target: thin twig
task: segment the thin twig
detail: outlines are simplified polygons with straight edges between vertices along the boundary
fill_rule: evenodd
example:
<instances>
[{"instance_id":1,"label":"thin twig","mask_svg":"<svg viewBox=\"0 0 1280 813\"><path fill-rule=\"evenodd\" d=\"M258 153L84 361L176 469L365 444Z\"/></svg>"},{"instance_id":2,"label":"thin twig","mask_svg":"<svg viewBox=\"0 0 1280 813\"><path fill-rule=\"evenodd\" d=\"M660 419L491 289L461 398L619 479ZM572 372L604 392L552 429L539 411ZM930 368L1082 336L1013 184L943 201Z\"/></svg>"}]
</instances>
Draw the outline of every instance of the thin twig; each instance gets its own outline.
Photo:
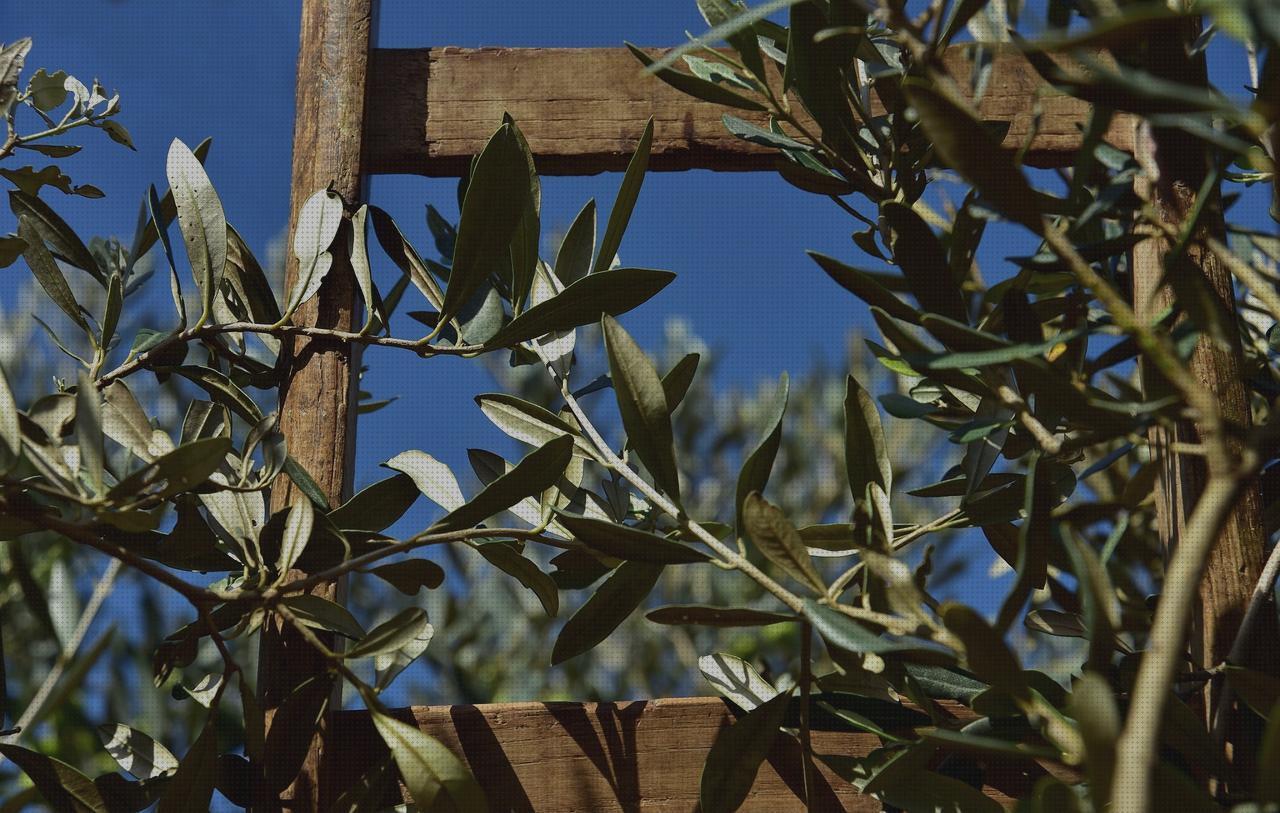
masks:
<instances>
[{"instance_id":1,"label":"thin twig","mask_svg":"<svg viewBox=\"0 0 1280 813\"><path fill-rule=\"evenodd\" d=\"M78 651L101 606L109 595L122 566L120 560L112 560L99 578L82 612L77 625L37 691L14 726L15 733L5 738L6 742L16 741L23 731L30 727L41 712L47 700ZM0 764L5 760L0 754Z\"/></svg>"},{"instance_id":2,"label":"thin twig","mask_svg":"<svg viewBox=\"0 0 1280 813\"><path fill-rule=\"evenodd\" d=\"M113 381L127 376L145 367L166 350L175 345L227 333L253 333L277 336L301 336L367 346L378 346L407 350L421 357L443 355L466 356L483 352L488 349L482 345L461 345L449 347L423 344L418 339L406 339L296 325L270 325L247 322L230 322L188 328L164 340L140 355L127 361L99 378L96 383L100 389Z\"/></svg>"}]
</instances>

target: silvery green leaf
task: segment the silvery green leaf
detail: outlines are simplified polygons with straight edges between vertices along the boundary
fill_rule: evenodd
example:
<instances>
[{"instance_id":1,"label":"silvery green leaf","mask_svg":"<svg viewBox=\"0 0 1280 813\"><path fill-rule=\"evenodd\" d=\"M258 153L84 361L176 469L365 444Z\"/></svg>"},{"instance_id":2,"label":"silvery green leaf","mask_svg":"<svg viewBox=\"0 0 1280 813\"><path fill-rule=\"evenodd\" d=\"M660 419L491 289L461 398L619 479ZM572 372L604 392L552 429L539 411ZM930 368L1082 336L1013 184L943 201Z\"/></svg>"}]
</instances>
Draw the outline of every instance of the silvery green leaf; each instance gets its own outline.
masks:
<instances>
[{"instance_id":1,"label":"silvery green leaf","mask_svg":"<svg viewBox=\"0 0 1280 813\"><path fill-rule=\"evenodd\" d=\"M570 368L576 340L576 330L571 329L564 331L553 331L533 341L538 352L551 366L560 377L567 377ZM535 307L563 292L558 274L552 274L544 262L538 262L529 296L530 307Z\"/></svg>"},{"instance_id":2,"label":"silvery green leaf","mask_svg":"<svg viewBox=\"0 0 1280 813\"><path fill-rule=\"evenodd\" d=\"M402 472L412 478L419 491L448 512L455 511L466 502L455 476L449 467L425 452L417 451L406 451L384 464L388 468Z\"/></svg>"},{"instance_id":3,"label":"silvery green leaf","mask_svg":"<svg viewBox=\"0 0 1280 813\"><path fill-rule=\"evenodd\" d=\"M429 560L418 558L411 558L372 568L362 571L377 576L404 594L412 596L417 594L422 588L435 589L443 583L446 575L440 566Z\"/></svg>"},{"instance_id":4,"label":"silvery green leaf","mask_svg":"<svg viewBox=\"0 0 1280 813\"><path fill-rule=\"evenodd\" d=\"M87 334L91 333L88 324L74 295L56 261L46 246L34 222L25 215L20 215L18 219L18 237L27 244L23 255L37 281L57 306L79 327Z\"/></svg>"},{"instance_id":5,"label":"silvery green leaf","mask_svg":"<svg viewBox=\"0 0 1280 813\"><path fill-rule=\"evenodd\" d=\"M723 653L701 656L698 662L699 668L705 679L723 696L745 710L749 711L778 696L778 690L761 676L757 670L744 660L735 656Z\"/></svg>"},{"instance_id":6,"label":"silvery green leaf","mask_svg":"<svg viewBox=\"0 0 1280 813\"><path fill-rule=\"evenodd\" d=\"M119 723L99 725L98 733L108 753L122 769L140 779L147 779L164 775L176 770L179 764L177 759L167 748L144 733Z\"/></svg>"},{"instance_id":7,"label":"silvery green leaf","mask_svg":"<svg viewBox=\"0 0 1280 813\"><path fill-rule=\"evenodd\" d=\"M602 323L611 376L623 424L630 442L660 488L679 504L680 500L680 485L669 411L661 380L649 358L617 321L606 315Z\"/></svg>"},{"instance_id":8,"label":"silvery green leaf","mask_svg":"<svg viewBox=\"0 0 1280 813\"><path fill-rule=\"evenodd\" d=\"M506 434L529 445L540 446L554 438L567 434L575 438L573 455L595 459L595 454L590 444L576 429L548 410L526 401L501 393L478 395L475 400L484 415Z\"/></svg>"},{"instance_id":9,"label":"silvery green leaf","mask_svg":"<svg viewBox=\"0 0 1280 813\"><path fill-rule=\"evenodd\" d=\"M0 45L0 117L7 116L18 91L18 82L24 65L25 59L32 46L32 41L30 37L23 37L11 43L7 46Z\"/></svg>"},{"instance_id":10,"label":"silvery green leaf","mask_svg":"<svg viewBox=\"0 0 1280 813\"><path fill-rule=\"evenodd\" d=\"M811 559L801 536L781 510L767 501L757 492L752 492L745 498L743 506L743 520L745 532L766 557L790 576L820 595L825 591L822 580Z\"/></svg>"},{"instance_id":11,"label":"silvery green leaf","mask_svg":"<svg viewBox=\"0 0 1280 813\"><path fill-rule=\"evenodd\" d=\"M101 495L104 489L105 455L100 396L96 387L86 374L82 373L80 379L76 397L76 422L82 470L94 494Z\"/></svg>"},{"instance_id":12,"label":"silvery green leaf","mask_svg":"<svg viewBox=\"0 0 1280 813\"><path fill-rule=\"evenodd\" d=\"M179 223L202 302L201 324L212 315L214 298L219 288L227 258L227 225L222 205L199 159L181 141L174 139L168 154L167 171Z\"/></svg>"},{"instance_id":13,"label":"silvery green leaf","mask_svg":"<svg viewBox=\"0 0 1280 813\"><path fill-rule=\"evenodd\" d=\"M9 190L9 204L16 218L26 217L34 228L35 233L47 243L56 257L88 273L105 287L106 279L93 255L76 233L56 212L39 198L17 189Z\"/></svg>"},{"instance_id":14,"label":"silvery green leaf","mask_svg":"<svg viewBox=\"0 0 1280 813\"><path fill-rule=\"evenodd\" d=\"M8 473L21 455L23 446L17 407L4 370L0 366L0 474Z\"/></svg>"},{"instance_id":15,"label":"silvery green leaf","mask_svg":"<svg viewBox=\"0 0 1280 813\"><path fill-rule=\"evenodd\" d=\"M875 401L870 394L850 375L847 380L845 404L845 445L846 463L851 490L855 500L863 500L869 483L876 483L886 495L892 492L892 467L888 455L883 428Z\"/></svg>"},{"instance_id":16,"label":"silvery green leaf","mask_svg":"<svg viewBox=\"0 0 1280 813\"><path fill-rule=\"evenodd\" d=\"M541 494L560 480L571 459L572 440L565 435L554 439L530 453L508 472L496 478L467 503L451 511L431 528L434 532L443 533L472 527L494 515L508 509L526 497Z\"/></svg>"},{"instance_id":17,"label":"silvery green leaf","mask_svg":"<svg viewBox=\"0 0 1280 813\"><path fill-rule=\"evenodd\" d=\"M366 312L366 319L360 333L370 333L377 324L383 324L387 321L379 312L381 301L374 287L367 248L366 225L369 207L362 204L352 216L349 244L349 253L352 269L361 292Z\"/></svg>"},{"instance_id":18,"label":"silvery green leaf","mask_svg":"<svg viewBox=\"0 0 1280 813\"><path fill-rule=\"evenodd\" d=\"M441 809L446 806L458 813L485 813L488 809L484 793L464 763L438 740L414 727L374 709L370 709L370 715L378 732L389 748L411 797L420 810Z\"/></svg>"},{"instance_id":19,"label":"silvery green leaf","mask_svg":"<svg viewBox=\"0 0 1280 813\"><path fill-rule=\"evenodd\" d=\"M368 634L350 612L341 605L317 595L307 594L289 595L281 600L280 604L295 616L303 626L322 629L340 634L357 642Z\"/></svg>"},{"instance_id":20,"label":"silvery green leaf","mask_svg":"<svg viewBox=\"0 0 1280 813\"><path fill-rule=\"evenodd\" d=\"M282 537L280 553L275 567L283 579L303 553L310 539L314 525L314 510L310 499L300 499L289 508Z\"/></svg>"},{"instance_id":21,"label":"silvery green leaf","mask_svg":"<svg viewBox=\"0 0 1280 813\"><path fill-rule=\"evenodd\" d=\"M429 641L433 633L433 626L429 623L426 611L416 606L404 610L387 620L373 627L367 635L342 654L344 658L355 659L385 655L392 653L417 640Z\"/></svg>"},{"instance_id":22,"label":"silvery green leaf","mask_svg":"<svg viewBox=\"0 0 1280 813\"><path fill-rule=\"evenodd\" d=\"M552 666L557 665L588 651L607 638L649 595L663 570L663 566L641 561L627 561L618 566L608 578L565 624L556 639L551 658Z\"/></svg>"},{"instance_id":23,"label":"silvery green leaf","mask_svg":"<svg viewBox=\"0 0 1280 813\"><path fill-rule=\"evenodd\" d=\"M745 459L737 481L735 501L736 505L736 527L739 535L745 533L742 512L747 496L752 492L762 492L767 484L781 443L782 433L782 423L786 408L789 392L789 378L785 372L781 379L766 433L753 450Z\"/></svg>"},{"instance_id":24,"label":"silvery green leaf","mask_svg":"<svg viewBox=\"0 0 1280 813\"><path fill-rule=\"evenodd\" d=\"M288 298L285 313L286 317L292 315L300 305L312 298L318 291L334 260L330 250L342 222L343 208L341 198L327 189L315 192L304 204L298 216L293 243L293 251L299 263L297 280Z\"/></svg>"}]
</instances>

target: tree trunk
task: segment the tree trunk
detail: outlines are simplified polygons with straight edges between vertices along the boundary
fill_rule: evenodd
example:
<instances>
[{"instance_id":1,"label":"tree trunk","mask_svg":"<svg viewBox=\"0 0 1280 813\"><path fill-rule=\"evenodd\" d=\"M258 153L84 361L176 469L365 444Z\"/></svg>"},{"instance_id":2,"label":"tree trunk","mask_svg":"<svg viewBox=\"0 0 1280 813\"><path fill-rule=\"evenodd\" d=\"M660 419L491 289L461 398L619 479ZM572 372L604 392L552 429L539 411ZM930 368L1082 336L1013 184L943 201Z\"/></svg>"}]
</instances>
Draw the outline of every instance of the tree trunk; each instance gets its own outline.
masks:
<instances>
[{"instance_id":1,"label":"tree trunk","mask_svg":"<svg viewBox=\"0 0 1280 813\"><path fill-rule=\"evenodd\" d=\"M290 247L301 205L317 190L330 187L350 205L363 198L362 136L367 67L374 25L372 0L303 0L296 91L296 114L293 142ZM282 350L290 355L290 367L281 393L280 422L290 456L313 478L330 504L335 507L351 493L354 452L358 358L351 346L297 337ZM290 726L321 720L299 766L300 748L290 748L282 731L272 732L272 723L284 700L306 681L327 674L323 658L291 628L285 629L274 616L264 625L260 652L258 690L266 717L268 752L265 759L266 777L260 776L254 802L258 810L278 809L284 799L291 811L317 811L329 807L321 780L327 725L341 687L329 692L327 678L300 694L286 718ZM317 296L298 310L293 323L342 330L358 329L359 303L348 259L335 251L334 264ZM272 491L271 508L275 512L305 497L289 478L281 476ZM339 584L325 584L312 592L332 600L339 597ZM298 275L298 261L290 254L286 289L291 289Z\"/></svg>"}]
</instances>

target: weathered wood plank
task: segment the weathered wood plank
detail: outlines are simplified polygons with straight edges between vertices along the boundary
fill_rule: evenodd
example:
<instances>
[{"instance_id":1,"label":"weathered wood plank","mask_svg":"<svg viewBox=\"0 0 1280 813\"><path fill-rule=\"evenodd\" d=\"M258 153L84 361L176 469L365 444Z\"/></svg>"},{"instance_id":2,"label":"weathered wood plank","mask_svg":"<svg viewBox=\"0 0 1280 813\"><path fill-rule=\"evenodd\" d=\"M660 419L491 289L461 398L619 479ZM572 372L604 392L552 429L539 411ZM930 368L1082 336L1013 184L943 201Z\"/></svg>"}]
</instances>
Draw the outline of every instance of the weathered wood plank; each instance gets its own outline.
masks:
<instances>
[{"instance_id":1,"label":"weathered wood plank","mask_svg":"<svg viewBox=\"0 0 1280 813\"><path fill-rule=\"evenodd\" d=\"M672 698L614 703L521 703L401 709L396 716L434 735L467 761L488 795L491 810L542 813L690 813L697 808L701 769L718 731L735 719L728 705L720 698ZM803 811L800 752L794 740L780 736L742 809L747 813L785 813ZM365 711L340 713L331 732L333 746L344 756L330 767L336 787L347 787L387 754ZM1032 763L993 765L987 769L985 792L1009 808L1045 771ZM821 766L814 811L878 811L882 807ZM881 746L878 738L871 734L814 731L815 752L862 756ZM972 712L956 704L942 705L959 720L973 719ZM401 787L388 803L407 799Z\"/></svg>"},{"instance_id":2,"label":"weathered wood plank","mask_svg":"<svg viewBox=\"0 0 1280 813\"><path fill-rule=\"evenodd\" d=\"M446 48L373 51L366 135L369 173L459 176L509 111L527 136L541 173L549 175L586 175L624 169L649 116L655 117L652 168L656 170L709 169L723 171L769 170L773 165L773 151L732 137L722 125L724 108L690 99L654 77L642 74L635 58L624 49L486 48ZM1089 106L1050 89L1019 54L1000 54L979 111L988 119L1010 122L1005 145L1015 150L1029 138L1038 97L1042 118L1026 159L1035 166L1065 166L1072 162ZM1132 142L1132 121L1117 115L1107 136L1111 143L1128 150ZM946 55L947 70L966 87L971 63L958 47ZM764 122L764 114L733 111L745 119Z\"/></svg>"}]
</instances>

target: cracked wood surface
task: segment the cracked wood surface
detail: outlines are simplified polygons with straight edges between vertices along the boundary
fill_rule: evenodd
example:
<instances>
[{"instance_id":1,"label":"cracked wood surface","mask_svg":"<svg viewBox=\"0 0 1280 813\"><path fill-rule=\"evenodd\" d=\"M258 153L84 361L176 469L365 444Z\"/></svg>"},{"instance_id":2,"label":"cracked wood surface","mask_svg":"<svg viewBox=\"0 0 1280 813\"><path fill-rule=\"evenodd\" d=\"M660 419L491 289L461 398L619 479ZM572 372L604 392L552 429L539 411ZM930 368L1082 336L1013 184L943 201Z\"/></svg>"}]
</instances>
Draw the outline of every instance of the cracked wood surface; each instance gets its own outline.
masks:
<instances>
[{"instance_id":1,"label":"cracked wood surface","mask_svg":"<svg viewBox=\"0 0 1280 813\"><path fill-rule=\"evenodd\" d=\"M366 140L368 173L459 176L509 111L527 136L542 175L582 175L624 170L650 115L656 120L650 167L656 170L710 169L720 171L772 170L775 151L731 136L721 122L725 112L762 124L767 115L700 102L641 72L639 62L625 48L449 48L374 50L371 61ZM1070 166L1089 110L1088 104L1052 90L1019 53L1000 53L978 111L987 119L1010 124L1004 146L1017 150L1031 134L1038 103L1041 121L1027 152L1027 163L1038 167ZM1132 147L1132 118L1117 114L1108 133L1107 141L1124 150ZM967 88L971 62L959 47L944 56L948 72ZM884 112L873 93L873 113Z\"/></svg>"}]
</instances>

